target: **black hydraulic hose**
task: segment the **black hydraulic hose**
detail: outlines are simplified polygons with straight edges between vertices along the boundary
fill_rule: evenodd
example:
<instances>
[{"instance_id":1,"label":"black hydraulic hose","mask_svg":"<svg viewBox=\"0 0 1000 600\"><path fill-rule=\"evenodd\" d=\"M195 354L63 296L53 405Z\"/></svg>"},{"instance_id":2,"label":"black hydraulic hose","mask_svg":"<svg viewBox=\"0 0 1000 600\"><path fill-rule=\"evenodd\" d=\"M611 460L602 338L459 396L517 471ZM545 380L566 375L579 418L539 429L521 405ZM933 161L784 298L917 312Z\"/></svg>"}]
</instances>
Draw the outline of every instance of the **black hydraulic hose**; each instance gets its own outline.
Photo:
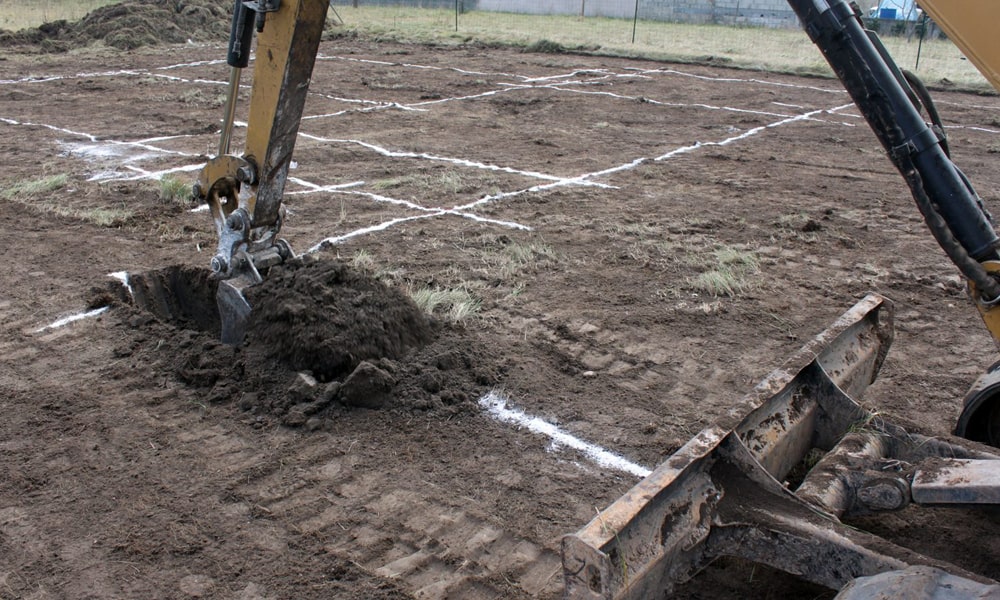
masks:
<instances>
[{"instance_id":1,"label":"black hydraulic hose","mask_svg":"<svg viewBox=\"0 0 1000 600\"><path fill-rule=\"evenodd\" d=\"M903 69L901 72L906 81L916 94L927 113L928 117L933 125L938 129L940 144L945 154L950 158L950 151L942 122L938 112L929 91L919 77L910 71Z\"/></svg>"},{"instance_id":2,"label":"black hydraulic hose","mask_svg":"<svg viewBox=\"0 0 1000 600\"><path fill-rule=\"evenodd\" d=\"M909 186L918 205L940 245L967 277L977 285L984 296L991 299L1000 296L1000 287L979 263L986 260L998 260L997 236L969 183L947 156L936 133L926 124L915 106L914 92L904 87L894 65L882 55L862 26L858 15L845 0L787 0L811 37L836 73Z\"/></svg>"},{"instance_id":3,"label":"black hydraulic hose","mask_svg":"<svg viewBox=\"0 0 1000 600\"><path fill-rule=\"evenodd\" d=\"M981 264L970 256L956 238L922 187L922 181L916 173L912 173L910 185L915 202L933 236L949 258L956 266L965 278L973 283L985 301L993 301L1000 298L1000 284L994 277L987 273Z\"/></svg>"}]
</instances>

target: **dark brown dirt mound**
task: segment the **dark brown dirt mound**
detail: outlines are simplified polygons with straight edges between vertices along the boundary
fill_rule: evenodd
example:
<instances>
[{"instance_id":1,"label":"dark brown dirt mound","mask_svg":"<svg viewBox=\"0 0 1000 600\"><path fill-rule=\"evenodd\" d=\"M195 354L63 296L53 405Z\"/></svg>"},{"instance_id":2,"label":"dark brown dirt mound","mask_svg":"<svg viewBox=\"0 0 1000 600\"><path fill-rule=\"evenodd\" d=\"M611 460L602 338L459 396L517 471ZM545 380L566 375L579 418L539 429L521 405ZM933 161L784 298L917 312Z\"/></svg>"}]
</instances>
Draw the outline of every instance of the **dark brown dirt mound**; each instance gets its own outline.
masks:
<instances>
[{"instance_id":1,"label":"dark brown dirt mound","mask_svg":"<svg viewBox=\"0 0 1000 600\"><path fill-rule=\"evenodd\" d=\"M89 45L98 41L115 48L126 50L166 43L182 43L188 40L205 41L225 41L228 37L231 4L217 0L127 0L121 3L100 8L90 13L78 22L72 23L62 20L44 24L39 27L13 32L0 30L0 46L29 46L45 52L58 52Z\"/></svg>"},{"instance_id":2,"label":"dark brown dirt mound","mask_svg":"<svg viewBox=\"0 0 1000 600\"><path fill-rule=\"evenodd\" d=\"M351 270L344 264L328 261L293 261L286 265L274 268L264 283L249 290L247 295L253 310L247 333L248 343L264 350L268 357L282 362L295 371L309 371L321 381L329 381L350 374L363 360L400 359L410 350L425 345L431 338L431 329L426 317L406 295L375 280Z\"/></svg>"},{"instance_id":3,"label":"dark brown dirt mound","mask_svg":"<svg viewBox=\"0 0 1000 600\"><path fill-rule=\"evenodd\" d=\"M448 416L475 409L477 398L499 382L507 367L504 360L491 356L476 330L429 321L406 295L338 262L305 260L272 269L264 283L247 291L253 309L245 343L236 349L219 342L212 283L205 270L177 266L130 276L134 297L122 305L123 294L100 287L91 292L90 306L113 304L121 327L128 331L113 355L128 373L141 365L153 379L168 377L185 386L202 390L201 397L209 404L234 403L248 415L248 423L259 427L273 422L316 429L341 412L363 408L428 412ZM113 378L126 377L125 371L108 373Z\"/></svg>"}]
</instances>

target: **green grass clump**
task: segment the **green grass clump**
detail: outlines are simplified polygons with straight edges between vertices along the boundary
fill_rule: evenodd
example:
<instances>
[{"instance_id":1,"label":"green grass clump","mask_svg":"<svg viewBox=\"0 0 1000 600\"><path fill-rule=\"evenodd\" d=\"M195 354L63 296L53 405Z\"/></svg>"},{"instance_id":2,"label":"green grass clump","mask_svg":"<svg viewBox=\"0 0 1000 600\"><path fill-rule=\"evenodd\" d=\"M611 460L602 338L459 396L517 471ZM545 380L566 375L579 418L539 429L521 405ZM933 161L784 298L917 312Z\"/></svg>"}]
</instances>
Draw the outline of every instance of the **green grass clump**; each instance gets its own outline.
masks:
<instances>
[{"instance_id":1,"label":"green grass clump","mask_svg":"<svg viewBox=\"0 0 1000 600\"><path fill-rule=\"evenodd\" d=\"M93 10L117 2L118 0L27 0L19 2L8 2L0 3L0 29L15 31L30 27L37 27L45 23L61 20L72 21L79 20Z\"/></svg>"},{"instance_id":2,"label":"green grass clump","mask_svg":"<svg viewBox=\"0 0 1000 600\"><path fill-rule=\"evenodd\" d=\"M66 186L69 180L68 174L58 174L34 180L26 181L17 181L0 188L0 198L7 200L15 200L31 196L35 196L55 191Z\"/></svg>"},{"instance_id":3,"label":"green grass clump","mask_svg":"<svg viewBox=\"0 0 1000 600\"><path fill-rule=\"evenodd\" d=\"M191 185L187 181L171 175L166 175L159 182L159 196L160 200L167 203L182 202L189 200L192 194L192 190Z\"/></svg>"},{"instance_id":4,"label":"green grass clump","mask_svg":"<svg viewBox=\"0 0 1000 600\"><path fill-rule=\"evenodd\" d=\"M11 201L41 212L84 221L102 227L119 227L133 218L134 212L125 207L115 208L102 207L94 208L79 208L66 206L60 198L47 196L66 187L69 183L69 176L65 174L58 174L33 180L17 181L0 187L0 199Z\"/></svg>"},{"instance_id":5,"label":"green grass clump","mask_svg":"<svg viewBox=\"0 0 1000 600\"><path fill-rule=\"evenodd\" d=\"M451 323L460 323L479 313L482 303L467 291L462 289L440 289L427 287L410 292L410 297L419 308L428 314L441 316Z\"/></svg>"},{"instance_id":6,"label":"green grass clump","mask_svg":"<svg viewBox=\"0 0 1000 600\"><path fill-rule=\"evenodd\" d=\"M126 208L97 208L86 210L72 210L68 211L64 210L56 211L59 214L79 219L101 227L118 227L123 225L134 217L134 213L130 210Z\"/></svg>"},{"instance_id":7,"label":"green grass clump","mask_svg":"<svg viewBox=\"0 0 1000 600\"><path fill-rule=\"evenodd\" d=\"M690 284L697 290L702 291L717 297L722 296L735 297L757 287L756 277L760 271L760 264L759 259L755 253L730 247L722 247L711 252L713 259L708 269L692 279Z\"/></svg>"}]
</instances>

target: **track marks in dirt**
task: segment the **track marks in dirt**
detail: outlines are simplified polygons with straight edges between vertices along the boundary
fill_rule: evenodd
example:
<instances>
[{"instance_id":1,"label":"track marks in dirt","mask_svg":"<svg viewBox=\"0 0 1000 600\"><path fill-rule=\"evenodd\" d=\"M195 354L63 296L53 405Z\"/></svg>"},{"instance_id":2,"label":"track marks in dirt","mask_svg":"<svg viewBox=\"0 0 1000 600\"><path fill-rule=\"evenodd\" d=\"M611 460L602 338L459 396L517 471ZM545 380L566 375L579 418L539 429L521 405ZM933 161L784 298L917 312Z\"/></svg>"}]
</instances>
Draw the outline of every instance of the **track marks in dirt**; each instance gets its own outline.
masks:
<instances>
[{"instance_id":1,"label":"track marks in dirt","mask_svg":"<svg viewBox=\"0 0 1000 600\"><path fill-rule=\"evenodd\" d=\"M555 595L560 584L558 554L551 548L546 549L497 527L475 509L475 501L445 500L439 493L427 494L425 481L416 490L409 486L410 469L400 472L394 461L388 461L382 470L374 469L368 459L351 452L352 444L345 448L339 438L317 433L308 440L285 431L272 432L269 443L284 447L281 456L294 456L294 463L267 461L229 433L216 429L210 435L189 439L206 458L214 461L220 472L229 473L230 492L257 515L273 524L272 542L282 546L293 536L317 541L327 553L350 560L378 576L398 581L418 597L443 598L547 597Z\"/></svg>"}]
</instances>

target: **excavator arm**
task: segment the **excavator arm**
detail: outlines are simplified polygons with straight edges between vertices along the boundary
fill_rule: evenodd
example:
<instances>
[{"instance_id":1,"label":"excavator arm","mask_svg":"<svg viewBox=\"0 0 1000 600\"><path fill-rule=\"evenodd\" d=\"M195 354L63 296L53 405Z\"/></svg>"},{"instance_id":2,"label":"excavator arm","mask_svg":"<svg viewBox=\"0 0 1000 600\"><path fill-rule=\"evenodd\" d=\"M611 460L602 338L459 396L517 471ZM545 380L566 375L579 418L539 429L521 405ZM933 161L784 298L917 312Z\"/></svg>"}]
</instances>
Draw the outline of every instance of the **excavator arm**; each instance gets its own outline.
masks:
<instances>
[{"instance_id":1,"label":"excavator arm","mask_svg":"<svg viewBox=\"0 0 1000 600\"><path fill-rule=\"evenodd\" d=\"M951 158L946 138L929 94L915 76L901 72L875 34L864 29L858 5L842 0L788 0L807 32L839 78L907 184L917 206L934 238L968 281L970 296L994 340L1000 344L1000 256L992 219L971 184ZM928 12L942 17L941 26L1000 90L1000 40L988 32L1000 15L1000 8L993 3L927 0L921 3ZM1000 370L995 366L972 386L956 428L957 435L1000 447ZM926 122L920 110L925 109L932 122Z\"/></svg>"},{"instance_id":2,"label":"excavator arm","mask_svg":"<svg viewBox=\"0 0 1000 600\"><path fill-rule=\"evenodd\" d=\"M209 205L218 236L218 246L210 266L220 282L217 298L222 324L222 341L232 344L241 344L250 309L242 290L261 281L260 272L293 256L290 246L278 237L284 216L282 198L328 6L328 0L236 0L227 60L231 73L219 154L204 166L195 185L195 194ZM251 41L254 29L259 31L244 153L238 156L229 153L241 70L249 64Z\"/></svg>"}]
</instances>

